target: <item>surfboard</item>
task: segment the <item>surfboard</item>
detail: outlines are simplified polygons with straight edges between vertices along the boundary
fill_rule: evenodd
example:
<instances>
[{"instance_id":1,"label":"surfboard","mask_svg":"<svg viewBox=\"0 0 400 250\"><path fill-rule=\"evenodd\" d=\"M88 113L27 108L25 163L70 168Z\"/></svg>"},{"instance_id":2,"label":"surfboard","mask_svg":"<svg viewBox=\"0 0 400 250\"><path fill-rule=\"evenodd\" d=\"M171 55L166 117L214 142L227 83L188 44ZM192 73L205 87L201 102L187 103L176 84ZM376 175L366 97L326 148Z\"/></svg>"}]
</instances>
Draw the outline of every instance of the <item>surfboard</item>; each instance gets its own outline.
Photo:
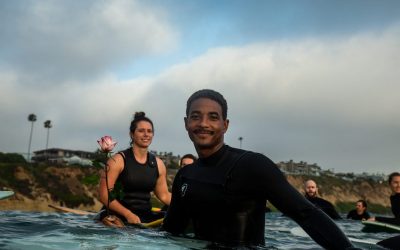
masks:
<instances>
[{"instance_id":1,"label":"surfboard","mask_svg":"<svg viewBox=\"0 0 400 250\"><path fill-rule=\"evenodd\" d=\"M12 191L0 191L0 200L8 198L14 195L14 192Z\"/></svg>"},{"instance_id":2,"label":"surfboard","mask_svg":"<svg viewBox=\"0 0 400 250\"><path fill-rule=\"evenodd\" d=\"M49 204L48 206L57 210L57 211L71 213L79 215L95 215L96 213L83 210L75 209L70 208L56 205Z\"/></svg>"},{"instance_id":3,"label":"surfboard","mask_svg":"<svg viewBox=\"0 0 400 250\"><path fill-rule=\"evenodd\" d=\"M140 224L147 228L155 228L161 226L161 225L163 222L164 218L163 218L150 222L146 223L142 223Z\"/></svg>"},{"instance_id":4,"label":"surfboard","mask_svg":"<svg viewBox=\"0 0 400 250\"><path fill-rule=\"evenodd\" d=\"M361 230L364 232L382 232L395 233L399 233L400 231L400 226L386 223L375 221L370 221L366 220L368 221L362 221L362 223L364 226L365 227Z\"/></svg>"},{"instance_id":5,"label":"surfboard","mask_svg":"<svg viewBox=\"0 0 400 250\"><path fill-rule=\"evenodd\" d=\"M87 211L78 209L74 209L66 207L50 204L48 206L57 210L58 211L62 212L71 213L79 215L96 215L97 213ZM161 225L163 222L164 218L162 218L160 219L146 223L142 223L135 225L142 228L155 228L161 226ZM160 210L156 208L155 212ZM153 208L152 211L154 211Z\"/></svg>"}]
</instances>

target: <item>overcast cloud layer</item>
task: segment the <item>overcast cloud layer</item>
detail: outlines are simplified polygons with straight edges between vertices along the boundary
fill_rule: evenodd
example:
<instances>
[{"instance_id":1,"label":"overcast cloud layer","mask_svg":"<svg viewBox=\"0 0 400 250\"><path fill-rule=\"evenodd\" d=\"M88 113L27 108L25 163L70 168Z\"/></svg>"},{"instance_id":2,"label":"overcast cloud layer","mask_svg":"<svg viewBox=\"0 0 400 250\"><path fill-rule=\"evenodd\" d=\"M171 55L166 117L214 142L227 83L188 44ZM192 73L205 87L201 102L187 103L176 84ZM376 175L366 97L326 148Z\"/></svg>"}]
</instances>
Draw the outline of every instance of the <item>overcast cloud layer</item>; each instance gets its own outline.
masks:
<instances>
[{"instance_id":1,"label":"overcast cloud layer","mask_svg":"<svg viewBox=\"0 0 400 250\"><path fill-rule=\"evenodd\" d=\"M171 1L163 4L158 1L27 1L22 2L4 1L0 2L0 139L0 151L27 153L30 129L27 115L34 112L39 119L34 125L32 151L44 149L46 144L45 120L52 120L49 147L95 151L97 147L96 140L103 135L112 135L118 142L118 150L129 145L128 127L134 111L145 111L155 124L155 136L151 149L176 154L195 153L186 133L183 122L186 100L197 89L210 88L220 91L228 100L230 124L226 139L228 145L239 147L238 137L243 137L243 148L263 153L276 162L292 160L316 163L325 169L333 169L337 172L385 172L400 171L400 83L400 5L390 1L378 9L367 1L360 1L373 13L388 10L384 23L381 18L373 25L370 19L380 15L366 15L364 27L362 14L343 23L328 24L321 13L321 23L311 13L328 11L322 6L317 10L306 3L302 12L310 12L311 20L299 20L295 27L303 27L303 34L297 29L290 33L291 23L297 21L277 15L264 20L262 15L251 15L257 8L254 3L248 7L240 1L234 1L228 10L207 1L197 1L181 4ZM258 8L279 9L279 14L296 15L288 2L281 6L264 4ZM242 36L245 29L253 23L261 27L258 32L247 30L246 36ZM263 23L278 23L279 30L266 29ZM320 26L312 31L306 28L315 22ZM354 0L348 7L358 7ZM329 6L331 15L336 6ZM192 19L189 11L194 11Z\"/></svg>"}]
</instances>

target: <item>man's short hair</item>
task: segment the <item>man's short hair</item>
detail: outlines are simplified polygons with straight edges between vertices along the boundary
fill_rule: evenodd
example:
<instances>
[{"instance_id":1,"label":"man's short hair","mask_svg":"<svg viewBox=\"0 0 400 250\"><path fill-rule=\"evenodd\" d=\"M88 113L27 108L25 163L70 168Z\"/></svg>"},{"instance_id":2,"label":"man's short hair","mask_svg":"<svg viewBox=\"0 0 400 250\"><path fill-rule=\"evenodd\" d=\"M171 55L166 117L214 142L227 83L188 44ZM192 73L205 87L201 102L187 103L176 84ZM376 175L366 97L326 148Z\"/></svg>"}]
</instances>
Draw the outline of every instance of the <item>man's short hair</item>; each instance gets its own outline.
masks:
<instances>
[{"instance_id":1,"label":"man's short hair","mask_svg":"<svg viewBox=\"0 0 400 250\"><path fill-rule=\"evenodd\" d=\"M186 115L188 118L189 114L189 110L191 106L194 101L201 98L205 98L210 99L216 102L221 106L222 112L223 120L227 120L227 111L228 109L227 102L223 96L223 95L216 91L209 89L203 89L197 91L191 95L187 101L186 111Z\"/></svg>"},{"instance_id":2,"label":"man's short hair","mask_svg":"<svg viewBox=\"0 0 400 250\"><path fill-rule=\"evenodd\" d=\"M192 154L186 154L182 156L179 163L179 166L182 166L182 160L188 158L193 160L193 161L197 160L197 157Z\"/></svg>"},{"instance_id":3,"label":"man's short hair","mask_svg":"<svg viewBox=\"0 0 400 250\"><path fill-rule=\"evenodd\" d=\"M367 208L367 202L364 200L361 199L357 201L358 204L358 202L362 203L363 207Z\"/></svg>"},{"instance_id":4,"label":"man's short hair","mask_svg":"<svg viewBox=\"0 0 400 250\"><path fill-rule=\"evenodd\" d=\"M392 179L397 176L400 176L400 173L398 172L394 172L389 175L388 180L389 184L391 184Z\"/></svg>"}]
</instances>

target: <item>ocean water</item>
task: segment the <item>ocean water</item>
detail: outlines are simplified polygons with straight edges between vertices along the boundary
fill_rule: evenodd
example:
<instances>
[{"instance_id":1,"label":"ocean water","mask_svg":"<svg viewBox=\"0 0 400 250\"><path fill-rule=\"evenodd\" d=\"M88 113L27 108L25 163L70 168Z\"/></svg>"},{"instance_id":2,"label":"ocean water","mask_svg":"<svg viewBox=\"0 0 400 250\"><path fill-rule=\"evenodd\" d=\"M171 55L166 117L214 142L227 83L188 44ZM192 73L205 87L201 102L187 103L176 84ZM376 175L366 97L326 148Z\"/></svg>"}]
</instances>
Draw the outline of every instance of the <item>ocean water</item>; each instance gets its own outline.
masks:
<instances>
[{"instance_id":1,"label":"ocean water","mask_svg":"<svg viewBox=\"0 0 400 250\"><path fill-rule=\"evenodd\" d=\"M154 229L141 229L134 227L119 229L106 227L99 223L94 222L92 216L86 214L85 216L65 213L51 213L8 211L0 211L0 249L19 249L23 250L48 249L102 249L106 250L121 249L205 249L207 245L205 242L177 237L172 237L168 234ZM314 241L304 234L295 222L279 213L266 213L266 249L322 249ZM375 242L396 235L388 233L366 233L361 231L363 225L357 221L344 220L336 222L353 241L361 240ZM365 249L383 249L376 246L372 246L355 242L356 246Z\"/></svg>"}]
</instances>

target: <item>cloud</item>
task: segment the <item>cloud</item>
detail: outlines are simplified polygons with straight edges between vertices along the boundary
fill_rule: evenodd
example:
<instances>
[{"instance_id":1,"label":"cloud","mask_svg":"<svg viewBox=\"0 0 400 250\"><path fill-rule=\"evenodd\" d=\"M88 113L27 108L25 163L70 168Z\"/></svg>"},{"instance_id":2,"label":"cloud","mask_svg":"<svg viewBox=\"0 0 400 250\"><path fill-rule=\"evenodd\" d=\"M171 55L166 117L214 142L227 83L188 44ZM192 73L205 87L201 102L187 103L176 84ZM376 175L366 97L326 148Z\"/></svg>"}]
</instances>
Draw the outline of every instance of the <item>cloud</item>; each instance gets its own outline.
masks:
<instances>
[{"instance_id":1,"label":"cloud","mask_svg":"<svg viewBox=\"0 0 400 250\"><path fill-rule=\"evenodd\" d=\"M399 139L400 118L398 112L400 87L397 83L400 76L396 66L400 64L399 31L399 24L378 33L360 33L349 37L326 40L322 39L310 39L252 44L241 47L228 47L214 48L187 64L176 65L162 74L156 81L168 83L170 90L184 94L186 98L181 98L181 106L190 93L200 88L211 88L221 91L226 97L230 106L231 128L227 136L227 143L238 146L238 137L243 135L243 143L246 147L269 155L275 160L287 160L291 158L319 163L325 168L347 169L354 168L359 172L364 170L375 171L386 167L394 170L399 159L395 151L397 144L393 138ZM157 93L159 85L155 84L153 93ZM158 93L165 93L164 86ZM169 104L172 109L180 107Z\"/></svg>"},{"instance_id":2,"label":"cloud","mask_svg":"<svg viewBox=\"0 0 400 250\"><path fill-rule=\"evenodd\" d=\"M82 2L66 1L25 1L21 3L2 3L3 7L0 13L0 34L2 38L0 42L2 58L0 65L17 71L25 82L40 83L44 81L54 80L53 84L72 79L90 79L93 75L104 74L122 65L133 62L141 57L157 53L162 53L174 48L177 41L178 33L169 25L167 15L160 9L148 6L139 1L115 0L113 1L86 1Z\"/></svg>"},{"instance_id":3,"label":"cloud","mask_svg":"<svg viewBox=\"0 0 400 250\"><path fill-rule=\"evenodd\" d=\"M398 168L398 148L400 120L398 113L400 87L397 83L400 76L397 68L400 62L400 25L395 25L379 32L365 32L346 37L313 37L294 40L277 40L270 42L249 43L242 46L228 46L211 48L205 53L184 63L172 65L157 75L131 79L119 79L115 69L129 61L153 53L160 53L174 46L177 36L161 10L154 10L145 5L130 1L100 2L86 2L85 11L76 9L73 2L61 7L74 9L68 17L57 4L42 2L30 2L26 9L19 8L27 17L14 18L16 35L2 24L0 32L13 35L1 41L2 53L8 57L0 62L0 114L2 118L0 152L26 152L30 127L27 117L30 112L38 115L32 146L33 151L45 147L46 130L42 127L45 120L52 120L54 125L50 132L50 147L57 147L88 150L96 150L96 139L105 134L111 135L119 142L118 149L126 148L129 142L128 131L130 120L134 111L145 111L154 122L156 131L152 149L180 154L195 152L183 127L186 100L193 91L204 88L219 90L228 100L229 108L228 115L231 121L225 141L232 146L239 146L238 136L243 137L243 147L266 154L275 161L288 160L315 162L325 168L334 168L338 171L390 171ZM41 86L30 83L43 78ZM16 36L21 36L28 41L17 40ZM61 23L64 29L58 31Z\"/></svg>"}]
</instances>

